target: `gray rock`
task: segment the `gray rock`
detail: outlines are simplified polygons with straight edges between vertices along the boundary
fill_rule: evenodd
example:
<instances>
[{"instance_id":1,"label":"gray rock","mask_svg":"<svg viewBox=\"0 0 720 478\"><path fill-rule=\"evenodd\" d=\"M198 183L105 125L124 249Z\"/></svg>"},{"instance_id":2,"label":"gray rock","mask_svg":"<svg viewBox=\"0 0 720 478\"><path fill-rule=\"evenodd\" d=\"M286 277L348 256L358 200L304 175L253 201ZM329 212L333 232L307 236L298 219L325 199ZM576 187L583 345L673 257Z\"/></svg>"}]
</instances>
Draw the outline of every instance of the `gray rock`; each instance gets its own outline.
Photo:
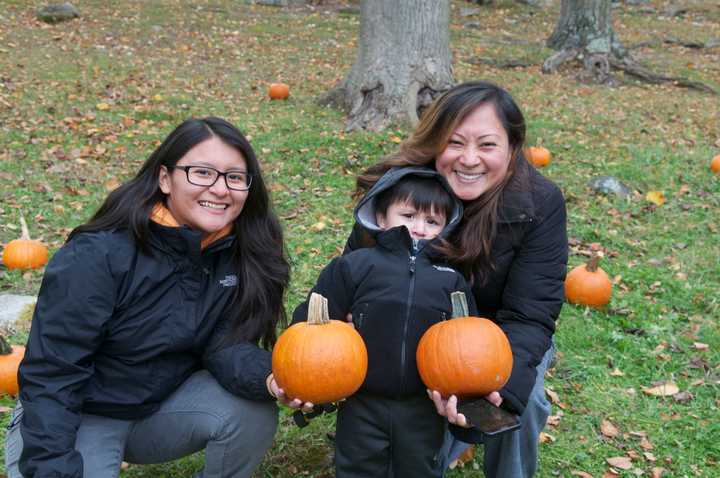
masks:
<instances>
[{"instance_id":1,"label":"gray rock","mask_svg":"<svg viewBox=\"0 0 720 478\"><path fill-rule=\"evenodd\" d=\"M60 4L53 4L45 6L38 10L37 17L40 21L53 24L73 19L79 17L80 15L77 9L69 2L67 2Z\"/></svg>"},{"instance_id":2,"label":"gray rock","mask_svg":"<svg viewBox=\"0 0 720 478\"><path fill-rule=\"evenodd\" d=\"M3 328L13 325L28 304L34 304L38 297L25 295L9 294L0 294L0 327Z\"/></svg>"},{"instance_id":3,"label":"gray rock","mask_svg":"<svg viewBox=\"0 0 720 478\"><path fill-rule=\"evenodd\" d=\"M589 181L588 185L594 192L604 194L614 194L623 197L628 197L632 196L633 192L629 187L616 178L611 176L599 176L593 178Z\"/></svg>"}]
</instances>

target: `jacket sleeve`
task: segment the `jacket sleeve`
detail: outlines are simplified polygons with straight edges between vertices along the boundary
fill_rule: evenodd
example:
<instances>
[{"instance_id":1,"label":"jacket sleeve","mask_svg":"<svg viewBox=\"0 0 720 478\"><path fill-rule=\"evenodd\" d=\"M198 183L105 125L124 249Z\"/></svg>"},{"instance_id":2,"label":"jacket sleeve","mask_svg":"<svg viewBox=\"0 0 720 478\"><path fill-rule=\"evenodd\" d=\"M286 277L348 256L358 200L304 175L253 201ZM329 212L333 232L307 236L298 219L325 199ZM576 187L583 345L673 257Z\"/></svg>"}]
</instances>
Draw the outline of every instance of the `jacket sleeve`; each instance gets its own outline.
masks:
<instances>
[{"instance_id":1,"label":"jacket sleeve","mask_svg":"<svg viewBox=\"0 0 720 478\"><path fill-rule=\"evenodd\" d=\"M305 301L297 306L293 313L292 324L307 320L309 300L310 295L314 292L320 294L328 300L328 312L331 320L336 320L345 321L346 315L351 311L355 292L355 286L352 279L348 262L344 255L333 259L323 270L320 274L316 284L313 288Z\"/></svg>"},{"instance_id":2,"label":"jacket sleeve","mask_svg":"<svg viewBox=\"0 0 720 478\"><path fill-rule=\"evenodd\" d=\"M502 298L503 307L497 312L496 320L507 335L512 348L514 362L510 379L500 393L504 400L503 407L522 414L536 380L536 368L551 345L556 321L564 301L564 281L567 268L568 250L565 201L558 187L553 187L547 196L540 201L541 212L527 230L510 268Z\"/></svg>"},{"instance_id":3,"label":"jacket sleeve","mask_svg":"<svg viewBox=\"0 0 720 478\"><path fill-rule=\"evenodd\" d=\"M47 266L39 293L25 355L19 370L20 398L24 411L21 427L23 449L19 465L22 476L64 478L83 476L83 465L81 456L74 448L77 430L80 424L83 399L81 389L93 373L93 354L101 345L105 325L112 315L116 298L116 288L105 248L97 236L79 235L58 251Z\"/></svg>"},{"instance_id":4,"label":"jacket sleeve","mask_svg":"<svg viewBox=\"0 0 720 478\"><path fill-rule=\"evenodd\" d=\"M230 321L224 320L217 325L204 354L203 361L205 367L225 389L236 395L250 400L261 401L270 401L274 399L267 390L266 380L271 372L271 353L255 344L247 341L233 343L226 340L231 334Z\"/></svg>"}]
</instances>

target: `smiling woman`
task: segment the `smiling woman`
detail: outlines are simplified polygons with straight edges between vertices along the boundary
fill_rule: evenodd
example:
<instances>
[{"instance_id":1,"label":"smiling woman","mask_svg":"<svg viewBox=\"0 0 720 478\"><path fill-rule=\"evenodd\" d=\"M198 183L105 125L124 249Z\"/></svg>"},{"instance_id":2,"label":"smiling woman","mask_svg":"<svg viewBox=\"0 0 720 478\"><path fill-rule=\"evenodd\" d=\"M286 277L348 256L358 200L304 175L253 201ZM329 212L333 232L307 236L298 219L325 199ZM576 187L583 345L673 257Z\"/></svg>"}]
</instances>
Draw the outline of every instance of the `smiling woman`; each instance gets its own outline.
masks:
<instances>
[{"instance_id":1,"label":"smiling woman","mask_svg":"<svg viewBox=\"0 0 720 478\"><path fill-rule=\"evenodd\" d=\"M280 225L269 203L269 198L253 148L239 130L220 118L188 119L171 132L132 179L111 193L90 221L76 228L47 266L34 315L26 355L19 372L20 396L6 440L8 476L116 477L122 461L141 464L165 462L205 449L204 478L249 477L271 444L277 423L276 399L295 408L304 404L288 400L270 385L270 348L275 341L277 324L285 320L282 298L290 277Z\"/></svg>"},{"instance_id":2,"label":"smiling woman","mask_svg":"<svg viewBox=\"0 0 720 478\"><path fill-rule=\"evenodd\" d=\"M442 454L448 464L470 442L484 443L484 472L487 477L531 477L536 469L539 431L544 427L550 406L544 395L544 373L553 354L553 333L562 304L568 253L565 202L560 189L530 165L524 156L525 122L521 110L507 91L491 83L478 81L457 85L436 99L425 111L417 127L397 151L369 169L358 178L358 196L373 187L388 169L409 166L430 166L445 177L453 191L463 202L464 212L462 220L449 239L452 247L447 249L449 261L468 276L480 316L491 319L500 326L509 339L513 355L513 367L508 383L487 396L487 400L520 416L522 428L502 435L482 436L467 426L467 420L457 409L457 396L443 397L436 391L428 391L439 415L447 417L453 437L448 436ZM365 246L362 230L356 225L345 251Z\"/></svg>"}]
</instances>

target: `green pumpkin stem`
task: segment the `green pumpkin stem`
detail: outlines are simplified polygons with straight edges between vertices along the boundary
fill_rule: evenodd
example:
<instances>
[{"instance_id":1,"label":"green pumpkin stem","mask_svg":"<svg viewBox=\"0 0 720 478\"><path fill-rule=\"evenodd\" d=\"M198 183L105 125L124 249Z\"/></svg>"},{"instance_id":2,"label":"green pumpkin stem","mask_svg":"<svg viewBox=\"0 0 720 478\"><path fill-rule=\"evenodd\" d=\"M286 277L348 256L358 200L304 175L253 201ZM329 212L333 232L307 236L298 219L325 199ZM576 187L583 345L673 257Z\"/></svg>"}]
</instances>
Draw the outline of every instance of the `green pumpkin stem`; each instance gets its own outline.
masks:
<instances>
[{"instance_id":1,"label":"green pumpkin stem","mask_svg":"<svg viewBox=\"0 0 720 478\"><path fill-rule=\"evenodd\" d=\"M323 325L330 322L329 317L327 299L321 295L313 292L310 297L308 311L308 324L315 325Z\"/></svg>"},{"instance_id":2,"label":"green pumpkin stem","mask_svg":"<svg viewBox=\"0 0 720 478\"><path fill-rule=\"evenodd\" d=\"M589 261L587 262L585 267L588 272L593 272L597 271L599 263L600 257L597 255L593 255Z\"/></svg>"},{"instance_id":3,"label":"green pumpkin stem","mask_svg":"<svg viewBox=\"0 0 720 478\"><path fill-rule=\"evenodd\" d=\"M8 355L12 353L12 347L7 341L4 336L0 335L0 355Z\"/></svg>"},{"instance_id":4,"label":"green pumpkin stem","mask_svg":"<svg viewBox=\"0 0 720 478\"><path fill-rule=\"evenodd\" d=\"M459 317L464 317L469 316L469 310L466 297L463 291L457 291L451 293L452 313L452 318Z\"/></svg>"}]
</instances>

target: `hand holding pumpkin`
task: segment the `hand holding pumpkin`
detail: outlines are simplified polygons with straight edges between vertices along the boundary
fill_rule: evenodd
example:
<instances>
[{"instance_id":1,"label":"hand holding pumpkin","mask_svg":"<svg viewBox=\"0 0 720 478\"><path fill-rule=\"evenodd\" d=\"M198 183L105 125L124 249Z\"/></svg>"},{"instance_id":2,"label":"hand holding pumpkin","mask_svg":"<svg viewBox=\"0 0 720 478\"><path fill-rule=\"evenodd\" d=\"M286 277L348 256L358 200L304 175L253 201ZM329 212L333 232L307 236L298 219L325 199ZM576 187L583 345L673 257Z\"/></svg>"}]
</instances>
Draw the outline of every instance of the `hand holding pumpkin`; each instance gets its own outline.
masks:
<instances>
[{"instance_id":1,"label":"hand holding pumpkin","mask_svg":"<svg viewBox=\"0 0 720 478\"><path fill-rule=\"evenodd\" d=\"M266 378L266 384L269 393L283 405L293 409L301 409L303 413L309 413L313 411L314 404L310 402L303 402L299 399L292 399L287 396L284 391L277 383L272 373Z\"/></svg>"}]
</instances>

